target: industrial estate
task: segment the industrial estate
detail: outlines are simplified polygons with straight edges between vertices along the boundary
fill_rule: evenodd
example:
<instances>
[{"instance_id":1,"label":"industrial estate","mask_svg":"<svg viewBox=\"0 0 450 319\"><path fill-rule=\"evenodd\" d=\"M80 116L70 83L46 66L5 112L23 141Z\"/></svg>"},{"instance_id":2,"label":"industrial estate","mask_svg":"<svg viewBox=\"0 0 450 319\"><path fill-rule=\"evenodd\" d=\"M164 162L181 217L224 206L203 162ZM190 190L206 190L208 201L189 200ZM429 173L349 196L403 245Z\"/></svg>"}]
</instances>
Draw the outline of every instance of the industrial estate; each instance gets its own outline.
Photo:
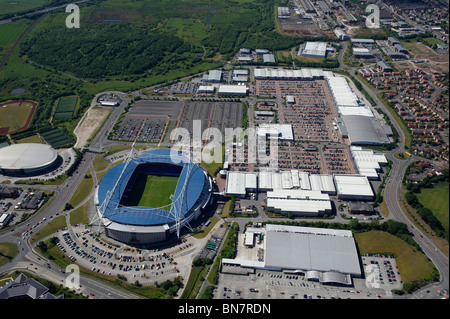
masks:
<instances>
[{"instance_id":1,"label":"industrial estate","mask_svg":"<svg viewBox=\"0 0 450 319\"><path fill-rule=\"evenodd\" d=\"M448 299L448 261L448 197L449 112L448 1L273 0L267 1L174 1L170 8L165 1L78 1L77 8L83 13L79 30L67 27L67 1L30 1L0 3L0 299L245 299L291 299ZM370 15L374 14L378 27L370 27Z\"/></svg>"}]
</instances>

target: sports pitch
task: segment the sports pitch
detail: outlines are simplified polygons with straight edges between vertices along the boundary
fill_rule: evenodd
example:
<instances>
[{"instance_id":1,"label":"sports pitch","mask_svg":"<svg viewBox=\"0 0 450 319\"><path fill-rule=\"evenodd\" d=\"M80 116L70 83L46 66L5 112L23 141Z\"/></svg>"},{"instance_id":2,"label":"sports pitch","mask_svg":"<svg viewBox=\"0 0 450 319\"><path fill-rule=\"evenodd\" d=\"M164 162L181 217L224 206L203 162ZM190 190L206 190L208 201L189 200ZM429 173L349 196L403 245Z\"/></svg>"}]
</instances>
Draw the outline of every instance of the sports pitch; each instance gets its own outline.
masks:
<instances>
[{"instance_id":1,"label":"sports pitch","mask_svg":"<svg viewBox=\"0 0 450 319\"><path fill-rule=\"evenodd\" d=\"M161 176L140 174L137 178L131 190L126 206L134 206L158 208L163 206L170 205L172 201L171 197L175 192L179 177L171 176ZM165 207L165 210L170 210L170 207Z\"/></svg>"},{"instance_id":2,"label":"sports pitch","mask_svg":"<svg viewBox=\"0 0 450 319\"><path fill-rule=\"evenodd\" d=\"M2 102L0 105L0 134L4 135L9 134L26 129L30 122L37 104L37 102L26 100L22 100L18 101L12 101Z\"/></svg>"}]
</instances>

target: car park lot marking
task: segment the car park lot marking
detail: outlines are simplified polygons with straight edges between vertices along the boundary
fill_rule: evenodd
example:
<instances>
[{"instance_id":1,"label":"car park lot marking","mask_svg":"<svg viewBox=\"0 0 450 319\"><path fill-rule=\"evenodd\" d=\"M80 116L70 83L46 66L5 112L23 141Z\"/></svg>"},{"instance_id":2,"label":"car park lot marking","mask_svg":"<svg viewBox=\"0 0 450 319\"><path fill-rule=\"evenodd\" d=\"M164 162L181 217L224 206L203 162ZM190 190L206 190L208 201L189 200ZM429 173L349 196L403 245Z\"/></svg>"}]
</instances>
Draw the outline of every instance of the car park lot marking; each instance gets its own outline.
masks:
<instances>
[{"instance_id":1,"label":"car park lot marking","mask_svg":"<svg viewBox=\"0 0 450 319\"><path fill-rule=\"evenodd\" d=\"M170 260L173 256L173 253L180 251L190 253L192 244L186 241L174 246L163 249L144 250L139 253L127 251L123 246L119 248L107 243L103 242L101 238L97 238L90 230L82 225L77 225L69 230L65 229L57 234L59 241L57 245L69 258L73 262L93 271L104 275L115 276L119 274L124 276L129 280L138 280L143 284L152 284L157 281L161 282L168 279L170 280L180 275L184 276L187 274L181 274L177 264Z\"/></svg>"},{"instance_id":2,"label":"car park lot marking","mask_svg":"<svg viewBox=\"0 0 450 319\"><path fill-rule=\"evenodd\" d=\"M319 283L306 280L304 276L288 274L276 271L257 270L255 274L245 275L238 275L219 273L219 284L213 294L213 299L377 299L381 297L389 296L391 292L387 292L382 289L373 289L366 287L364 278L353 278L354 285L350 287L327 286Z\"/></svg>"}]
</instances>

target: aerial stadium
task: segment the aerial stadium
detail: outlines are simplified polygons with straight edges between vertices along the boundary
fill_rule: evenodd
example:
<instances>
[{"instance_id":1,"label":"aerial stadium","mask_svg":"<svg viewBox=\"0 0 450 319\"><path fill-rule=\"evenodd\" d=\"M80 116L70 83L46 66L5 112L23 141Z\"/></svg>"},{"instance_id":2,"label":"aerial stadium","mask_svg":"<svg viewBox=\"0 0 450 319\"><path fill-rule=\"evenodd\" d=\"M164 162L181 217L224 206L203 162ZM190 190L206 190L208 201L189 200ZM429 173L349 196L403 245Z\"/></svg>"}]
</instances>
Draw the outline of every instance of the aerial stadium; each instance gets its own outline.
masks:
<instances>
[{"instance_id":1,"label":"aerial stadium","mask_svg":"<svg viewBox=\"0 0 450 319\"><path fill-rule=\"evenodd\" d=\"M106 235L111 238L128 244L143 245L158 243L180 236L180 232L183 227L190 227L189 223L198 218L211 202L212 186L212 181L208 174L190 158L173 149L155 149L132 159L132 152L125 162L114 167L105 174L98 186L96 195L97 213L97 218L104 225Z\"/></svg>"}]
</instances>

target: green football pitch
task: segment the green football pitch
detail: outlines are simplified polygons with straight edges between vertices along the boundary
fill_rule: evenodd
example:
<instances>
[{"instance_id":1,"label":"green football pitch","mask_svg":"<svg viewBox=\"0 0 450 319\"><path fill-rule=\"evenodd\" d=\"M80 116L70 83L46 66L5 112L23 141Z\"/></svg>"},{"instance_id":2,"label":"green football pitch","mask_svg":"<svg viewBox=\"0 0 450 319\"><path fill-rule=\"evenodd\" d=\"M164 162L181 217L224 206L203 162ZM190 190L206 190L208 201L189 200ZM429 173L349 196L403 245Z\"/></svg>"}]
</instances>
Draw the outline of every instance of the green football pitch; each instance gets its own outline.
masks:
<instances>
[{"instance_id":1,"label":"green football pitch","mask_svg":"<svg viewBox=\"0 0 450 319\"><path fill-rule=\"evenodd\" d=\"M137 178L131 190L126 206L136 206L157 208L168 205L172 203L171 197L175 192L179 177L169 176L161 176L140 174ZM170 206L164 209L166 210L170 210Z\"/></svg>"}]
</instances>

